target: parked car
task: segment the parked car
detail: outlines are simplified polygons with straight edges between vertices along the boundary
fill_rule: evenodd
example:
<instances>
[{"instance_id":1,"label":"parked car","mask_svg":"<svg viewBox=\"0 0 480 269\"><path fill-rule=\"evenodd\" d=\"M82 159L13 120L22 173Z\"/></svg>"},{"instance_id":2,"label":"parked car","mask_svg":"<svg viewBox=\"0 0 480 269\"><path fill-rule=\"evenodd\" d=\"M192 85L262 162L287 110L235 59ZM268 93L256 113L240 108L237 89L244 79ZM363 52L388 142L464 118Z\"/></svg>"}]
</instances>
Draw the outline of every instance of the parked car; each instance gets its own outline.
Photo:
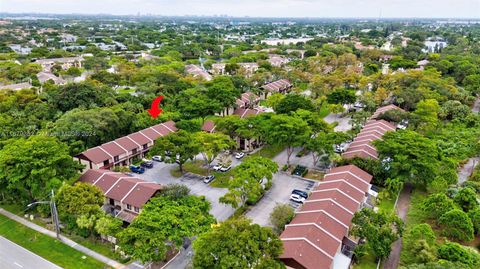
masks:
<instances>
[{"instance_id":1,"label":"parked car","mask_svg":"<svg viewBox=\"0 0 480 269\"><path fill-rule=\"evenodd\" d=\"M211 175L207 176L206 176L203 181L206 185L207 184L211 182L215 179L215 176Z\"/></svg>"},{"instance_id":2,"label":"parked car","mask_svg":"<svg viewBox=\"0 0 480 269\"><path fill-rule=\"evenodd\" d=\"M153 161L149 160L148 160L146 161L145 161L141 163L141 167L147 168L151 169L149 168L153 168L154 164Z\"/></svg>"},{"instance_id":3,"label":"parked car","mask_svg":"<svg viewBox=\"0 0 480 269\"><path fill-rule=\"evenodd\" d=\"M129 167L131 171L135 173L142 174L145 172L145 168L139 166L133 165L132 165Z\"/></svg>"},{"instance_id":4,"label":"parked car","mask_svg":"<svg viewBox=\"0 0 480 269\"><path fill-rule=\"evenodd\" d=\"M214 168L211 168L215 171L219 171L222 167L222 165L218 164L212 167Z\"/></svg>"},{"instance_id":5,"label":"parked car","mask_svg":"<svg viewBox=\"0 0 480 269\"><path fill-rule=\"evenodd\" d=\"M307 192L296 189L295 188L292 192L292 194L296 194L306 199L308 198L308 194Z\"/></svg>"},{"instance_id":6,"label":"parked car","mask_svg":"<svg viewBox=\"0 0 480 269\"><path fill-rule=\"evenodd\" d=\"M241 152L239 152L235 154L235 158L238 159L240 159L244 157L245 155L245 153Z\"/></svg>"},{"instance_id":7,"label":"parked car","mask_svg":"<svg viewBox=\"0 0 480 269\"><path fill-rule=\"evenodd\" d=\"M302 203L303 204L305 200L306 199L301 196L297 194L291 194L290 199L290 200L298 203Z\"/></svg>"},{"instance_id":8,"label":"parked car","mask_svg":"<svg viewBox=\"0 0 480 269\"><path fill-rule=\"evenodd\" d=\"M396 129L399 129L403 130L407 128L409 123L409 121L407 120L402 120L401 122L397 124Z\"/></svg>"},{"instance_id":9,"label":"parked car","mask_svg":"<svg viewBox=\"0 0 480 269\"><path fill-rule=\"evenodd\" d=\"M223 165L220 169L221 172L226 172L230 170L231 169L231 165L226 167L224 166Z\"/></svg>"},{"instance_id":10,"label":"parked car","mask_svg":"<svg viewBox=\"0 0 480 269\"><path fill-rule=\"evenodd\" d=\"M306 167L298 165L297 165L292 173L292 175L301 176L302 176L302 177L306 175L308 171Z\"/></svg>"},{"instance_id":11,"label":"parked car","mask_svg":"<svg viewBox=\"0 0 480 269\"><path fill-rule=\"evenodd\" d=\"M348 146L348 144L346 143L343 143L339 144L335 144L334 147L334 151L337 153L341 153L345 152Z\"/></svg>"},{"instance_id":12,"label":"parked car","mask_svg":"<svg viewBox=\"0 0 480 269\"><path fill-rule=\"evenodd\" d=\"M152 158L153 161L162 162L162 157L158 155L154 156Z\"/></svg>"}]
</instances>

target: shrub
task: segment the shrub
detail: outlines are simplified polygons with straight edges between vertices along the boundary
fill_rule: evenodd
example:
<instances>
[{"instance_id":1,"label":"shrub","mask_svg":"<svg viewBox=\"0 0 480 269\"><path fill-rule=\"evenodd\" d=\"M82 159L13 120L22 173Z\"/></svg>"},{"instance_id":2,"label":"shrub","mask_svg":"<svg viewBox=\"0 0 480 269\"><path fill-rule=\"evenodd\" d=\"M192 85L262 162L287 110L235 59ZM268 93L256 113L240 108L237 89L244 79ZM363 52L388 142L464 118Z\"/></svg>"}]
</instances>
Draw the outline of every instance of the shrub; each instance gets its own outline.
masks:
<instances>
[{"instance_id":1,"label":"shrub","mask_svg":"<svg viewBox=\"0 0 480 269\"><path fill-rule=\"evenodd\" d=\"M290 222L293 218L295 213L293 209L290 205L286 204L278 204L271 213L270 216L270 222L271 222L273 226L273 230L278 234L280 234L284 229L286 224L290 223Z\"/></svg>"},{"instance_id":2,"label":"shrub","mask_svg":"<svg viewBox=\"0 0 480 269\"><path fill-rule=\"evenodd\" d=\"M458 209L454 209L449 211L440 217L439 222L443 227L443 234L449 238L464 241L470 241L474 239L474 230L472 222L466 213Z\"/></svg>"}]
</instances>

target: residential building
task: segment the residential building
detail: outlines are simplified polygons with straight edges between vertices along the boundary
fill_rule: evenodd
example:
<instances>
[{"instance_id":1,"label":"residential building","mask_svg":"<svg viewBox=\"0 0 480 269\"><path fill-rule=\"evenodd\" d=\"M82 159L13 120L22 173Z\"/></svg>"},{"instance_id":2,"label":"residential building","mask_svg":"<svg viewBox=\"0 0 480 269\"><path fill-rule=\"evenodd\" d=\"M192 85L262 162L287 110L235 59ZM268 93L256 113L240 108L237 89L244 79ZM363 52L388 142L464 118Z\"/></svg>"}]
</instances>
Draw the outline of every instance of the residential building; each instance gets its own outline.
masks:
<instances>
[{"instance_id":1,"label":"residential building","mask_svg":"<svg viewBox=\"0 0 480 269\"><path fill-rule=\"evenodd\" d=\"M268 94L279 93L285 93L289 91L293 85L286 79L282 79L267 84L261 87L264 91L264 93L261 97L263 98L261 99L266 99L270 95Z\"/></svg>"},{"instance_id":2,"label":"residential building","mask_svg":"<svg viewBox=\"0 0 480 269\"><path fill-rule=\"evenodd\" d=\"M40 59L35 62L39 64L42 66L42 67L44 71L50 71L50 70L53 66L57 64L61 66L63 70L67 70L71 67L76 67L80 68L82 67L82 63L85 59L82 57L67 57L65 58L60 58L44 59Z\"/></svg>"},{"instance_id":3,"label":"residential building","mask_svg":"<svg viewBox=\"0 0 480 269\"><path fill-rule=\"evenodd\" d=\"M185 68L186 73L191 75L196 78L198 77L202 78L207 81L208 81L212 80L212 76L206 71L201 67L193 64L189 64L191 65L186 65Z\"/></svg>"},{"instance_id":4,"label":"residential building","mask_svg":"<svg viewBox=\"0 0 480 269\"><path fill-rule=\"evenodd\" d=\"M5 85L0 85L0 90L4 90L7 89L11 90L16 91L23 89L28 89L32 88L32 86L30 82L23 82L25 83L20 83Z\"/></svg>"},{"instance_id":5,"label":"residential building","mask_svg":"<svg viewBox=\"0 0 480 269\"><path fill-rule=\"evenodd\" d=\"M99 169L92 169L87 171L80 177L79 181L87 183L96 186L102 191L105 196L105 202L103 208L106 212L122 220L127 223L131 223L137 215L141 213L143 207L156 193L162 189L162 186L156 183L144 181L134 177L122 173Z\"/></svg>"},{"instance_id":6,"label":"residential building","mask_svg":"<svg viewBox=\"0 0 480 269\"><path fill-rule=\"evenodd\" d=\"M333 168L329 171L297 212L292 221L287 225L280 237L283 243L284 250L279 259L289 268L302 269L348 269L351 263L353 251L358 242L349 236L353 214L364 207L373 207L368 203L370 195L372 175L353 165L347 165Z\"/></svg>"},{"instance_id":7,"label":"residential building","mask_svg":"<svg viewBox=\"0 0 480 269\"><path fill-rule=\"evenodd\" d=\"M26 55L31 53L32 48L28 47L25 47L21 45L17 44L12 44L8 46L10 47L9 48L13 50L15 53L23 55Z\"/></svg>"},{"instance_id":8,"label":"residential building","mask_svg":"<svg viewBox=\"0 0 480 269\"><path fill-rule=\"evenodd\" d=\"M365 158L378 159L378 153L376 149L372 144L373 141L381 139L386 132L391 131L395 131L397 126L384 120L377 120L380 114L390 110L404 110L392 104L378 108L354 139L352 143L348 147L346 151L342 155L342 157L347 159L356 157Z\"/></svg>"},{"instance_id":9,"label":"residential building","mask_svg":"<svg viewBox=\"0 0 480 269\"><path fill-rule=\"evenodd\" d=\"M56 85L63 85L67 83L67 81L62 78L57 76L50 72L47 72L43 71L41 72L40 72L36 75L40 83L43 84L48 81L51 80Z\"/></svg>"},{"instance_id":10,"label":"residential building","mask_svg":"<svg viewBox=\"0 0 480 269\"><path fill-rule=\"evenodd\" d=\"M142 130L138 132L119 138L115 140L87 150L75 156L73 159L86 166L85 170L92 169L110 169L116 166L124 166L129 165L136 159L143 158L154 144L155 140L170 133L178 131L173 121L169 121Z\"/></svg>"},{"instance_id":11,"label":"residential building","mask_svg":"<svg viewBox=\"0 0 480 269\"><path fill-rule=\"evenodd\" d=\"M270 54L268 60L267 60L272 66L277 67L281 67L289 62L290 62L290 60L281 55L274 54Z\"/></svg>"},{"instance_id":12,"label":"residential building","mask_svg":"<svg viewBox=\"0 0 480 269\"><path fill-rule=\"evenodd\" d=\"M238 63L242 72L248 77L255 73L258 70L259 66L257 63ZM226 63L214 63L216 64L212 64L212 66L211 73L215 75L224 75L226 74L225 70L226 66Z\"/></svg>"}]
</instances>

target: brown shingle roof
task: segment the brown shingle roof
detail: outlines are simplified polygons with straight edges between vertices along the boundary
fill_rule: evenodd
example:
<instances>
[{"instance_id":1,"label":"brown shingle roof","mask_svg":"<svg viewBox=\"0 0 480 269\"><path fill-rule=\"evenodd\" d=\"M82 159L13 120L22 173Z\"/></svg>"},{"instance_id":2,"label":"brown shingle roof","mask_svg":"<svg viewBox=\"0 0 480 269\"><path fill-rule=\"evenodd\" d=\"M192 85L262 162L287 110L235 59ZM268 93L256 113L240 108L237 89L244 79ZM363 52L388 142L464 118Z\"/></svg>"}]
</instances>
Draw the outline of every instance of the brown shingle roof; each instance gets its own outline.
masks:
<instances>
[{"instance_id":1,"label":"brown shingle roof","mask_svg":"<svg viewBox=\"0 0 480 269\"><path fill-rule=\"evenodd\" d=\"M80 178L79 181L88 183L96 186L100 188L106 197L119 201L125 204L129 204L136 207L141 208L156 192L162 188L161 185L151 182L147 182L134 177L128 176L122 173L112 172L108 170L94 169L86 171Z\"/></svg>"},{"instance_id":2,"label":"brown shingle roof","mask_svg":"<svg viewBox=\"0 0 480 269\"><path fill-rule=\"evenodd\" d=\"M282 91L292 86L292 84L286 79L282 79L280 80L266 84L267 85L262 86L262 88L268 91L274 91L279 92L277 91Z\"/></svg>"},{"instance_id":3,"label":"brown shingle roof","mask_svg":"<svg viewBox=\"0 0 480 269\"><path fill-rule=\"evenodd\" d=\"M215 127L215 123L213 121L209 120L206 120L201 129L206 132L209 132L210 133L214 131Z\"/></svg>"},{"instance_id":4,"label":"brown shingle roof","mask_svg":"<svg viewBox=\"0 0 480 269\"><path fill-rule=\"evenodd\" d=\"M240 118L245 118L250 116L254 116L259 114L263 112L265 112L264 111L258 108L250 109L240 108L236 108L238 109L235 109L233 114L236 115L240 116Z\"/></svg>"},{"instance_id":5,"label":"brown shingle roof","mask_svg":"<svg viewBox=\"0 0 480 269\"><path fill-rule=\"evenodd\" d=\"M343 238L348 235L348 229L350 226L353 215L360 207L369 188L372 176L364 171L353 165L348 165L331 169L325 176L324 181L320 183L305 202L289 225L288 224L280 237L284 246L284 251L280 258L285 264L294 268L317 269L327 269L331 268L334 258L341 247Z\"/></svg>"},{"instance_id":6,"label":"brown shingle roof","mask_svg":"<svg viewBox=\"0 0 480 269\"><path fill-rule=\"evenodd\" d=\"M404 110L395 105L391 104L386 106L380 107L379 107L371 117L371 119L376 119L381 114L386 112L387 111L396 109L395 110L405 111Z\"/></svg>"}]
</instances>

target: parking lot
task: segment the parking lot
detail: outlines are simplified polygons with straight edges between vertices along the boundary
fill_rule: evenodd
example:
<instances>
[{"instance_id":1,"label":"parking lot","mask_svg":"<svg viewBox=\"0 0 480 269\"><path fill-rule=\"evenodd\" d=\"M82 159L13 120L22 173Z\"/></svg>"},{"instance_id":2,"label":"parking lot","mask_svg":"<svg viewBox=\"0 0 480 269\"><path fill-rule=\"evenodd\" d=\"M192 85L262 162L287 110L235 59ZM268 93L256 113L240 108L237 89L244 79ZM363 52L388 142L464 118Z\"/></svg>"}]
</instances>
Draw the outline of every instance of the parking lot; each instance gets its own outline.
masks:
<instances>
[{"instance_id":1,"label":"parking lot","mask_svg":"<svg viewBox=\"0 0 480 269\"><path fill-rule=\"evenodd\" d=\"M245 215L253 221L253 222L263 226L271 226L269 219L270 214L277 204L289 204L296 209L300 206L300 204L290 201L290 196L293 189L297 189L309 192L313 189L315 182L313 181L309 181L298 178L279 172L274 175L272 187L257 204L250 209Z\"/></svg>"},{"instance_id":2,"label":"parking lot","mask_svg":"<svg viewBox=\"0 0 480 269\"><path fill-rule=\"evenodd\" d=\"M170 164L162 162L155 162L153 169L146 169L145 174L136 174L135 176L146 181L155 182L163 185L174 184L182 184L188 186L192 194L200 196L203 195L212 205L210 212L218 221L222 221L226 219L234 213L234 210L231 206L219 203L219 198L227 192L227 189L217 188L211 187L210 185L203 183L203 177L191 174L187 174L179 178L176 178L171 175L170 170L178 168L178 164Z\"/></svg>"}]
</instances>

